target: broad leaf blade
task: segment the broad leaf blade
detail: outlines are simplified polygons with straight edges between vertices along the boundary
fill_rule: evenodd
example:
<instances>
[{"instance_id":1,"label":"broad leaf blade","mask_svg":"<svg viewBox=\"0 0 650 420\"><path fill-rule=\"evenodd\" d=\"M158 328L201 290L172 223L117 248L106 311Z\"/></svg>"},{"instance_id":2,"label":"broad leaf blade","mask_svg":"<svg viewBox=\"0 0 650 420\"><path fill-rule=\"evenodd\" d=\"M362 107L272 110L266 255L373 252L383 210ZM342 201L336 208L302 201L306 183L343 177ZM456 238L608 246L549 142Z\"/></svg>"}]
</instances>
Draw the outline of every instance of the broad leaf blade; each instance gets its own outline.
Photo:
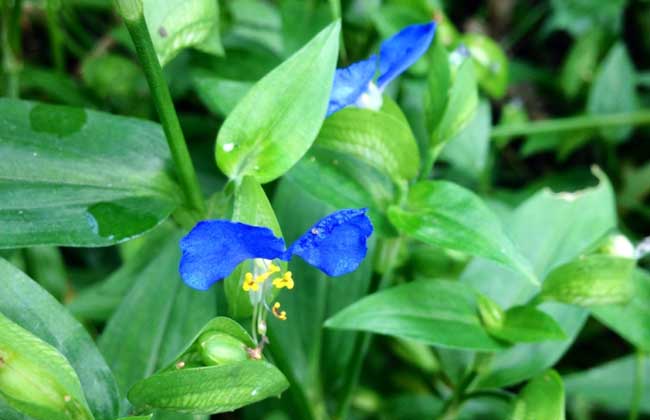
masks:
<instances>
[{"instance_id":1,"label":"broad leaf blade","mask_svg":"<svg viewBox=\"0 0 650 420\"><path fill-rule=\"evenodd\" d=\"M419 169L419 156L416 142L405 116L392 100L386 99L382 108L378 111L352 107L345 108L329 117L323 125L315 144L320 148L344 154L359 159L385 173L397 182L414 178L417 174Z\"/></svg>"},{"instance_id":2,"label":"broad leaf blade","mask_svg":"<svg viewBox=\"0 0 650 420\"><path fill-rule=\"evenodd\" d=\"M509 235L532 263L538 276L542 278L554 267L577 257L616 225L616 217L613 192L608 180L600 170L594 170L600 182L597 186L573 193L554 193L547 189L542 190L526 201L507 218ZM485 372L479 380L479 387L499 387L516 383L541 373L556 362L570 346L589 315L585 310L574 306L548 302L539 307L560 324L568 339L560 341L552 341L536 344L520 344L496 356L489 371ZM470 284L506 308L524 304L540 290L518 274L504 269L490 262L477 260L472 262L462 276L462 281Z\"/></svg>"},{"instance_id":3,"label":"broad leaf blade","mask_svg":"<svg viewBox=\"0 0 650 420\"><path fill-rule=\"evenodd\" d=\"M137 407L151 407L188 413L205 414L212 414L230 411L261 400L278 395L287 388L288 384L281 372L272 365L263 361L245 361L226 365L187 369L167 372L155 375L137 383L129 392L129 400Z\"/></svg>"},{"instance_id":4,"label":"broad leaf blade","mask_svg":"<svg viewBox=\"0 0 650 420\"><path fill-rule=\"evenodd\" d=\"M479 320L476 304L476 296L471 289L464 287L459 283L442 281L418 281L395 287L366 297L346 308L327 321L325 325L332 328L367 331L420 341L428 344L452 348L486 351L497 351L503 347L498 341L489 336Z\"/></svg>"},{"instance_id":5,"label":"broad leaf blade","mask_svg":"<svg viewBox=\"0 0 650 420\"><path fill-rule=\"evenodd\" d=\"M13 321L56 348L65 356L77 373L84 391L87 402L96 420L113 420L118 416L119 406L119 394L115 380L112 374L88 333L59 303L33 281L4 260L0 258L0 284L2 291L0 295L0 311Z\"/></svg>"},{"instance_id":6,"label":"broad leaf blade","mask_svg":"<svg viewBox=\"0 0 650 420\"><path fill-rule=\"evenodd\" d=\"M103 246L125 241L154 227L167 217L177 205L180 195L171 175L169 153L161 128L150 122L79 109L0 98L0 178L0 249L36 245Z\"/></svg>"},{"instance_id":7,"label":"broad leaf blade","mask_svg":"<svg viewBox=\"0 0 650 420\"><path fill-rule=\"evenodd\" d=\"M444 181L425 181L414 185L411 189L405 209L395 207L389 208L389 219L399 230L417 239L432 245L464 252L471 255L487 258L514 269L522 273L533 283L538 283L529 262L522 256L502 229L500 221L482 201L472 192L452 183Z\"/></svg>"},{"instance_id":8,"label":"broad leaf blade","mask_svg":"<svg viewBox=\"0 0 650 420\"><path fill-rule=\"evenodd\" d=\"M329 98L337 55L340 26L338 22L327 27L308 44L258 82L253 87L230 114L222 126L217 139L216 157L219 168L232 179L239 179L246 175L251 175L260 183L268 182L282 175L302 157L314 141L324 118Z\"/></svg>"}]
</instances>

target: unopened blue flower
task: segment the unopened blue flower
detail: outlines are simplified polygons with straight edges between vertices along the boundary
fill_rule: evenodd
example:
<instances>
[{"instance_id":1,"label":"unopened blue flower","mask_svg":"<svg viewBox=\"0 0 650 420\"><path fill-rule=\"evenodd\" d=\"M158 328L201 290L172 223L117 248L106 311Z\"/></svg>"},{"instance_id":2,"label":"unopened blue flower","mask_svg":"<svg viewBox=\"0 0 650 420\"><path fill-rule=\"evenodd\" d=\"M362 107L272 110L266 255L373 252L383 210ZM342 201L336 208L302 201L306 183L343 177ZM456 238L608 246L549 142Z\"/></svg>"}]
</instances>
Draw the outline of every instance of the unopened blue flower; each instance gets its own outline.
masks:
<instances>
[{"instance_id":1,"label":"unopened blue flower","mask_svg":"<svg viewBox=\"0 0 650 420\"><path fill-rule=\"evenodd\" d=\"M366 256L367 250L367 240L373 232L373 227L367 215L367 209L345 209L330 214L316 223L287 249L284 240L275 236L270 228L250 225L226 220L210 220L199 222L180 242L182 253L179 271L184 282L191 287L200 290L206 290L216 282L226 277L241 263L247 260L263 261L264 268L259 274L246 273L246 279L243 285L244 290L256 291L259 284L279 271L279 268L269 262L276 259L288 261L295 255L299 256L307 262L330 276L339 276L354 271ZM272 281L276 287L293 287L293 280L289 271L285 276Z\"/></svg>"},{"instance_id":2,"label":"unopened blue flower","mask_svg":"<svg viewBox=\"0 0 650 420\"><path fill-rule=\"evenodd\" d=\"M435 33L436 22L408 26L381 44L379 58L376 54L365 60L359 61L345 68L336 70L334 81L327 112L328 116L350 105L378 110L382 104L382 93L387 85L412 65L427 51ZM379 74L376 83L372 81L378 68Z\"/></svg>"}]
</instances>

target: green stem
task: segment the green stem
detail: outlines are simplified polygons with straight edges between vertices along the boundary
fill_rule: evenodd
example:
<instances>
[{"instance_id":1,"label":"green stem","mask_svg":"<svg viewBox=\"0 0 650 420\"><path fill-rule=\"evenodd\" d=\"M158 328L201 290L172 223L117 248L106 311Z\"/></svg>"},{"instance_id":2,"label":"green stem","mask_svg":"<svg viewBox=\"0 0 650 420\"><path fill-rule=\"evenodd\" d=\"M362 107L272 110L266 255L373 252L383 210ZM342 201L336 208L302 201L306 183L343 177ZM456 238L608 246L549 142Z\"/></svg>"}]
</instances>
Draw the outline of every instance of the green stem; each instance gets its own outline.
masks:
<instances>
[{"instance_id":1,"label":"green stem","mask_svg":"<svg viewBox=\"0 0 650 420\"><path fill-rule=\"evenodd\" d=\"M341 19L342 17L341 4L341 0L329 0L330 9L334 19ZM340 38L340 44L339 53L341 61L346 62L347 60L347 53L344 40L343 32L341 29ZM340 23L343 24L343 22Z\"/></svg>"},{"instance_id":2,"label":"green stem","mask_svg":"<svg viewBox=\"0 0 650 420\"><path fill-rule=\"evenodd\" d=\"M555 132L594 129L625 125L650 125L650 108L637 111L605 115L586 115L574 117L554 119L507 125L503 125L495 126L490 133L492 138L524 136L551 133Z\"/></svg>"},{"instance_id":3,"label":"green stem","mask_svg":"<svg viewBox=\"0 0 650 420\"><path fill-rule=\"evenodd\" d=\"M19 36L20 38L20 31L19 27L21 6L21 1L14 0L12 9L11 0L3 0L1 11L1 40L3 53L2 56L2 67L6 77L5 95L14 99L19 97L19 75L21 66L17 56L20 51L14 50L20 47Z\"/></svg>"},{"instance_id":4,"label":"green stem","mask_svg":"<svg viewBox=\"0 0 650 420\"><path fill-rule=\"evenodd\" d=\"M452 420L457 418L461 405L466 399L466 392L476 378L478 374L476 370L472 369L463 379L454 390L452 397L444 405L438 420Z\"/></svg>"},{"instance_id":5,"label":"green stem","mask_svg":"<svg viewBox=\"0 0 650 420\"><path fill-rule=\"evenodd\" d=\"M439 143L434 146L429 148L426 153L421 171L418 179L421 181L427 179L431 174L434 165L436 161L443 149L446 143L442 142L444 143Z\"/></svg>"},{"instance_id":6,"label":"green stem","mask_svg":"<svg viewBox=\"0 0 650 420\"><path fill-rule=\"evenodd\" d=\"M630 410L628 420L637 420L639 416L640 405L642 400L643 394L645 374L645 354L640 350L636 352L635 365L635 376L634 391L632 403Z\"/></svg>"},{"instance_id":7,"label":"green stem","mask_svg":"<svg viewBox=\"0 0 650 420\"><path fill-rule=\"evenodd\" d=\"M164 130L169 147L189 206L198 211L202 217L205 210L205 205L196 174L170 93L162 72L143 14L141 0L116 0L117 7L124 20L133 42L148 83L154 103Z\"/></svg>"},{"instance_id":8,"label":"green stem","mask_svg":"<svg viewBox=\"0 0 650 420\"><path fill-rule=\"evenodd\" d=\"M352 358L348 366L346 378L342 388L336 413L333 419L340 420L348 418L348 413L353 394L358 384L361 371L366 354L371 344L372 334L368 333L358 333L356 337ZM398 256L403 239L399 237L386 242L388 249L383 254L386 259L385 266L388 267L377 284L369 290L369 295L383 289L391 283L393 278L395 262Z\"/></svg>"},{"instance_id":9,"label":"green stem","mask_svg":"<svg viewBox=\"0 0 650 420\"><path fill-rule=\"evenodd\" d=\"M61 29L61 25L59 17L59 12L62 4L56 0L48 0L46 7L46 18L53 64L57 72L62 73L65 71L65 52L63 43L64 35Z\"/></svg>"}]
</instances>

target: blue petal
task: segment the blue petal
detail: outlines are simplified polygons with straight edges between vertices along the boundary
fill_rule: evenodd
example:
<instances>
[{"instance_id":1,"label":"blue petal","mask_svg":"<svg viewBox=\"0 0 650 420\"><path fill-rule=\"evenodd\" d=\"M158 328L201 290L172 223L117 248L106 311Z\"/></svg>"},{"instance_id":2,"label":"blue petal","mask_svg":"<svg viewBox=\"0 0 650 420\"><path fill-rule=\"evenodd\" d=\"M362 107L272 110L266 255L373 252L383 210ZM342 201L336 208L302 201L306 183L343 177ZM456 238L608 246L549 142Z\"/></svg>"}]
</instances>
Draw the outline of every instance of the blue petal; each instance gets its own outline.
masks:
<instances>
[{"instance_id":1,"label":"blue petal","mask_svg":"<svg viewBox=\"0 0 650 420\"><path fill-rule=\"evenodd\" d=\"M345 68L337 69L335 75L327 112L328 116L341 109L356 102L356 101L367 88L369 83L373 78L377 69L377 56L373 55L369 59L357 62Z\"/></svg>"},{"instance_id":2,"label":"blue petal","mask_svg":"<svg viewBox=\"0 0 650 420\"><path fill-rule=\"evenodd\" d=\"M367 209L345 209L333 213L319 221L297 240L285 254L285 258L294 255L298 255L310 264L318 268L329 276L339 276L354 271L366 256L367 250L367 240L373 232L373 227L367 215Z\"/></svg>"},{"instance_id":3,"label":"blue petal","mask_svg":"<svg viewBox=\"0 0 650 420\"><path fill-rule=\"evenodd\" d=\"M412 25L405 28L395 35L382 43L380 53L379 63L380 69L380 75L377 81L378 88L382 89L390 82L412 65L427 51L435 33L436 25L435 21L431 23Z\"/></svg>"},{"instance_id":4,"label":"blue petal","mask_svg":"<svg viewBox=\"0 0 650 420\"><path fill-rule=\"evenodd\" d=\"M270 229L226 220L209 220L200 222L179 242L182 252L179 270L182 279L190 287L200 290L206 290L217 281L227 276L244 260L254 258L274 259L280 257L286 248L283 238L277 238Z\"/></svg>"}]
</instances>

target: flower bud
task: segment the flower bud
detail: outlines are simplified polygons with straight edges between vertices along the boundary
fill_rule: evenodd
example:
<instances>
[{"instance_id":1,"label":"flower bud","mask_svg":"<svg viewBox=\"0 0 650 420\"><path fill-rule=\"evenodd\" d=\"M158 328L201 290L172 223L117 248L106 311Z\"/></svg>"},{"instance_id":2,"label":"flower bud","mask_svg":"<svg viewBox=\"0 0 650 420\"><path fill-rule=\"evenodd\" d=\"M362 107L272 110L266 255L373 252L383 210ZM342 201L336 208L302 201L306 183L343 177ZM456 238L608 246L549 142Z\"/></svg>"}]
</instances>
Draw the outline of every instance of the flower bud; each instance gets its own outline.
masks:
<instances>
[{"instance_id":1,"label":"flower bud","mask_svg":"<svg viewBox=\"0 0 650 420\"><path fill-rule=\"evenodd\" d=\"M493 301L489 298L483 295L478 295L478 307L481 320L484 326L489 330L498 330L503 326L505 314L498 304Z\"/></svg>"},{"instance_id":2,"label":"flower bud","mask_svg":"<svg viewBox=\"0 0 650 420\"><path fill-rule=\"evenodd\" d=\"M248 353L246 350L246 345L234 337L224 333L212 331L207 331L200 336L198 340L199 352L204 364L209 366L216 365L220 365L238 362L248 360Z\"/></svg>"}]
</instances>

